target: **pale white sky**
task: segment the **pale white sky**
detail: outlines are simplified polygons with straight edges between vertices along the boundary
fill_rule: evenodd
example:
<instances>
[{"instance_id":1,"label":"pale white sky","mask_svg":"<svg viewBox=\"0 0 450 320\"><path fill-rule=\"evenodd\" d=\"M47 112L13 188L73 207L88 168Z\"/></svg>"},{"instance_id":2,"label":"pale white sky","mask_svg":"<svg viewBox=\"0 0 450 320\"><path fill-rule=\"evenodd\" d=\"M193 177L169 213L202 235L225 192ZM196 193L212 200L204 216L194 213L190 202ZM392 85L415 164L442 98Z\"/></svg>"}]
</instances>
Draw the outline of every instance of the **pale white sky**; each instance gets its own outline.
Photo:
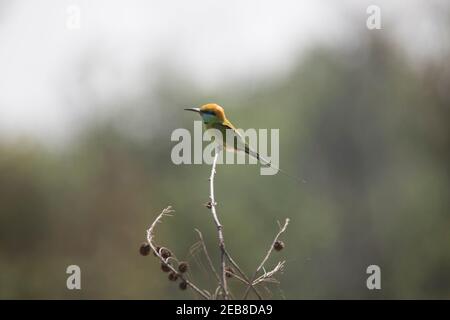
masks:
<instances>
[{"instance_id":1,"label":"pale white sky","mask_svg":"<svg viewBox=\"0 0 450 320\"><path fill-rule=\"evenodd\" d=\"M142 65L147 64L146 78L153 80L148 66L167 59L175 70L205 88L213 88L225 83L289 70L294 57L317 43L335 45L346 43L351 44L353 32L362 26L354 26L359 20L363 27L367 18L366 9L369 4L378 4L382 10L382 30L370 32L394 32L408 49L418 56L442 50L442 41L436 40L440 36L448 39L448 31L439 29L429 12L429 3L440 5L446 1L402 0L380 1L351 0L343 1L292 0L286 1L263 0L191 1L176 0L164 1L134 0L129 1L95 0L43 0L37 1L15 0L0 0L0 134L5 137L27 134L49 141L70 134L76 124L77 114L102 113L110 110L89 110L82 104L69 104L67 96L78 75L77 70L88 55L93 55L96 71L89 81L98 96L107 101L118 95L132 94L142 90ZM70 30L67 26L68 6L77 6L80 10L80 29Z\"/></svg>"}]
</instances>

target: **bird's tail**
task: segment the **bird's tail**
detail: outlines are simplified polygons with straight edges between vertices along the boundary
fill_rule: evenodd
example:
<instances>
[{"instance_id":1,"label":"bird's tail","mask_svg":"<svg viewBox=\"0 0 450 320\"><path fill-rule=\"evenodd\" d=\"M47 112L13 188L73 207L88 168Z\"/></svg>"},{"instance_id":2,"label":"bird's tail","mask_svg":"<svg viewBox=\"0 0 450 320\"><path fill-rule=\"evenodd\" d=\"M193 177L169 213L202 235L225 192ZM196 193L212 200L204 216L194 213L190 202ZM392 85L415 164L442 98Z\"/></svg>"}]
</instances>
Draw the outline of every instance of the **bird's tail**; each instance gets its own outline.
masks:
<instances>
[{"instance_id":1,"label":"bird's tail","mask_svg":"<svg viewBox=\"0 0 450 320\"><path fill-rule=\"evenodd\" d=\"M259 153L254 151L247 147L246 146L245 151L246 153L255 158L259 161L262 166L273 168L275 170L296 181L300 183L304 183L308 182L305 179L301 178L291 175L285 171L273 165L270 161L259 155Z\"/></svg>"}]
</instances>

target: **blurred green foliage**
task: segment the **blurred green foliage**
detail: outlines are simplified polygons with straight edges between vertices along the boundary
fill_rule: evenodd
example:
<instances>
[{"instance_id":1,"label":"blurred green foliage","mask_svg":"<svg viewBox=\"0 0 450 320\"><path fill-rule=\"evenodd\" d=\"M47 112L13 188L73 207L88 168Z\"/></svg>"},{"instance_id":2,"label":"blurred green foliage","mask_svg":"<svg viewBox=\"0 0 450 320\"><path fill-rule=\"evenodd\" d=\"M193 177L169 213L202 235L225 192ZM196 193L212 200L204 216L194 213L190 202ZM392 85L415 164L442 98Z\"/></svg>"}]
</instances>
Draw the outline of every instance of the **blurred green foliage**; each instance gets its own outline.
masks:
<instances>
[{"instance_id":1,"label":"blurred green foliage","mask_svg":"<svg viewBox=\"0 0 450 320\"><path fill-rule=\"evenodd\" d=\"M131 97L115 102L126 107L106 121L91 123L78 138L61 149L51 150L34 142L3 143L0 147L0 298L135 298L139 299L194 298L193 293L182 292L161 273L156 259L140 257L138 249L145 236L145 230L162 208L172 204L177 213L158 227L158 241L174 250L178 257L192 261L194 275L202 284L211 285L212 281L189 253L189 247L197 241L194 227L202 230L213 256L217 258L215 229L209 213L203 205L208 199L208 165L176 166L170 160L172 130L181 127L193 129L193 115L181 109L213 101L223 105L230 119L242 128L280 128L280 166L291 173L306 178L307 184L299 185L283 176L260 176L258 166L219 165L216 180L216 194L228 248L249 274L256 268L277 229L276 221L290 216L291 224L283 239L288 246L270 260L287 259L287 266L279 287L271 287L274 296L295 299L322 298L450 298L450 235L449 231L450 93L449 55L441 60L431 60L418 67L409 62L399 48L387 39L376 36L359 40L361 45L351 48L315 48L285 77L238 84L224 88L222 92L205 92L193 86L188 79L162 70L158 88L153 94ZM382 291L369 291L366 287L366 267L372 264L380 265L382 272ZM66 266L78 264L82 271L82 291L66 290Z\"/></svg>"}]
</instances>

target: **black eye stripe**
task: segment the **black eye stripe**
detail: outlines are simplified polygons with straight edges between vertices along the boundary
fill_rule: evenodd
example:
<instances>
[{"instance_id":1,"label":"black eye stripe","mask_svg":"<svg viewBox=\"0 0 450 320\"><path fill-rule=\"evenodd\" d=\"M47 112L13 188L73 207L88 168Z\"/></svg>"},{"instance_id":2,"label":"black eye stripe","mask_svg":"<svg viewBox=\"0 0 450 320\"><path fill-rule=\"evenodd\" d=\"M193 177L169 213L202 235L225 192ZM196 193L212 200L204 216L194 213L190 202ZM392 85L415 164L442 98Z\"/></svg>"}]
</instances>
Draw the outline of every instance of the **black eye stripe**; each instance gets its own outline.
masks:
<instances>
[{"instance_id":1,"label":"black eye stripe","mask_svg":"<svg viewBox=\"0 0 450 320\"><path fill-rule=\"evenodd\" d=\"M207 110L209 111L203 111L203 113L211 115L215 115L214 111Z\"/></svg>"}]
</instances>

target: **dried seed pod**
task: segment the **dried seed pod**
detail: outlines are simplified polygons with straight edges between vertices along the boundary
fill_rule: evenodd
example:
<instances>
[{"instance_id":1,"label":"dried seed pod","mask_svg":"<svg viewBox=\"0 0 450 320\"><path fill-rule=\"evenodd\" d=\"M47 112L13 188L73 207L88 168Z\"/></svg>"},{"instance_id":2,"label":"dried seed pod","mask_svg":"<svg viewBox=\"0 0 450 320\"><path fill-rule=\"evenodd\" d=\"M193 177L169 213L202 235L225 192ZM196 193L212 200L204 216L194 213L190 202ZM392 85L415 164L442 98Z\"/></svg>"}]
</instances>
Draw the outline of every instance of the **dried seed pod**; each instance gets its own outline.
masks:
<instances>
[{"instance_id":1,"label":"dried seed pod","mask_svg":"<svg viewBox=\"0 0 450 320\"><path fill-rule=\"evenodd\" d=\"M170 281L176 281L178 279L178 275L176 273L172 272L170 272L168 278Z\"/></svg>"},{"instance_id":2,"label":"dried seed pod","mask_svg":"<svg viewBox=\"0 0 450 320\"><path fill-rule=\"evenodd\" d=\"M179 263L178 268L178 269L180 273L185 273L188 269L188 263L184 261L183 261Z\"/></svg>"},{"instance_id":3,"label":"dried seed pod","mask_svg":"<svg viewBox=\"0 0 450 320\"><path fill-rule=\"evenodd\" d=\"M285 246L284 242L280 240L277 240L274 244L274 249L277 251L281 251Z\"/></svg>"},{"instance_id":4,"label":"dried seed pod","mask_svg":"<svg viewBox=\"0 0 450 320\"><path fill-rule=\"evenodd\" d=\"M182 281L181 283L180 281L179 288L182 290L186 290L187 288L187 283L186 281Z\"/></svg>"},{"instance_id":5,"label":"dried seed pod","mask_svg":"<svg viewBox=\"0 0 450 320\"><path fill-rule=\"evenodd\" d=\"M169 249L163 248L159 250L159 252L162 258L166 259L172 256L172 254Z\"/></svg>"},{"instance_id":6,"label":"dried seed pod","mask_svg":"<svg viewBox=\"0 0 450 320\"><path fill-rule=\"evenodd\" d=\"M161 263L161 270L164 272L170 272L171 270L172 269L168 266L169 265L165 263Z\"/></svg>"},{"instance_id":7,"label":"dried seed pod","mask_svg":"<svg viewBox=\"0 0 450 320\"><path fill-rule=\"evenodd\" d=\"M150 252L151 248L149 244L146 242L145 242L141 244L140 249L140 251L139 249L141 255L143 256L147 256Z\"/></svg>"},{"instance_id":8,"label":"dried seed pod","mask_svg":"<svg viewBox=\"0 0 450 320\"><path fill-rule=\"evenodd\" d=\"M158 254L161 248L160 246L156 246L156 252L158 252ZM156 258L157 254L154 252L153 253L153 254Z\"/></svg>"},{"instance_id":9,"label":"dried seed pod","mask_svg":"<svg viewBox=\"0 0 450 320\"><path fill-rule=\"evenodd\" d=\"M225 268L226 274L224 275L228 278L232 278L234 273L234 269L230 266L226 266Z\"/></svg>"}]
</instances>

